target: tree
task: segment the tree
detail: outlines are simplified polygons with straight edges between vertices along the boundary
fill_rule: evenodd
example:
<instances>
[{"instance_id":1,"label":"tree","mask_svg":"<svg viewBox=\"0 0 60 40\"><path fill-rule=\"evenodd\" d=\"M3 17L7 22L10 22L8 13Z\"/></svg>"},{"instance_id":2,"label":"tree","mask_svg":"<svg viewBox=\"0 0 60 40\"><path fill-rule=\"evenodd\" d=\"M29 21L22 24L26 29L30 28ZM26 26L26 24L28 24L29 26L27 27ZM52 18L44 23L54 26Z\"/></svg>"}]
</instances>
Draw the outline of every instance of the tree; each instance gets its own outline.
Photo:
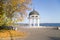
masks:
<instances>
[{"instance_id":1,"label":"tree","mask_svg":"<svg viewBox=\"0 0 60 40\"><path fill-rule=\"evenodd\" d=\"M13 15L12 14L16 11L20 12L22 16L23 15L26 15L26 10L29 10L28 6L31 2L31 0L7 0L9 1L5 0L3 3L5 4L3 4L4 10L6 13L7 17L12 17Z\"/></svg>"},{"instance_id":2,"label":"tree","mask_svg":"<svg viewBox=\"0 0 60 40\"><path fill-rule=\"evenodd\" d=\"M6 22L11 21L12 21L12 17L14 16L13 13L17 11L18 12L20 12L21 18L22 18L28 14L26 13L28 9L29 10L30 10L29 5L31 4L31 0L1 0L0 3L2 7L0 9L1 10L0 15L0 19L5 21L5 25L7 23L8 24L10 24ZM2 19L2 17L3 17L3 18ZM4 19L4 17L5 17L5 18ZM1 21L0 20L0 22L1 22ZM3 23L3 22L2 21L2 23Z\"/></svg>"}]
</instances>

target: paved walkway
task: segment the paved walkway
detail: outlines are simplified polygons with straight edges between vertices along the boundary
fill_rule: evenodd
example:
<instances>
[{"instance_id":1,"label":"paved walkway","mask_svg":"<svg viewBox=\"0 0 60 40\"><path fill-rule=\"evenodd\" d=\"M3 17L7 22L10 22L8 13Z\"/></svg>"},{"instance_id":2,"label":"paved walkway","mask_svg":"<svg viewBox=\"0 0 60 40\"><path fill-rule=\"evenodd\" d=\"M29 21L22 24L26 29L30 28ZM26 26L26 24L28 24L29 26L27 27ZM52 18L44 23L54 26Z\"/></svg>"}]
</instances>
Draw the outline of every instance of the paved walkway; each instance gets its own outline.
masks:
<instances>
[{"instance_id":1,"label":"paved walkway","mask_svg":"<svg viewBox=\"0 0 60 40\"><path fill-rule=\"evenodd\" d=\"M26 38L14 37L13 36L13 40L60 40L60 30L52 29L40 28L18 28L18 31L22 31L27 33L28 36ZM11 40L11 38L7 39L0 39L1 40Z\"/></svg>"},{"instance_id":2,"label":"paved walkway","mask_svg":"<svg viewBox=\"0 0 60 40\"><path fill-rule=\"evenodd\" d=\"M24 31L29 34L27 38L21 39L24 40L60 40L60 30L52 29L48 29L44 28L46 29L36 28L29 28L31 29L27 28L21 28L20 31ZM22 40L20 39L19 39L17 40Z\"/></svg>"}]
</instances>

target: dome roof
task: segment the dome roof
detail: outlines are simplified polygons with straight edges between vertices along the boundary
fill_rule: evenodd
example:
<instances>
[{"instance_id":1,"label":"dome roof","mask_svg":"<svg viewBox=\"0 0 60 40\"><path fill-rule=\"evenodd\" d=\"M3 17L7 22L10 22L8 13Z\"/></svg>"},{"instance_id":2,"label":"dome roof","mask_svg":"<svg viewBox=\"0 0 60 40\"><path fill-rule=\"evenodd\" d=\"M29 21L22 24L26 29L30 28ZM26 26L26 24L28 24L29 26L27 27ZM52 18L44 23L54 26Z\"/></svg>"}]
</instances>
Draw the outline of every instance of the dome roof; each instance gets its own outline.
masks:
<instances>
[{"instance_id":1,"label":"dome roof","mask_svg":"<svg viewBox=\"0 0 60 40\"><path fill-rule=\"evenodd\" d=\"M30 12L29 16L32 15L39 15L39 13L37 11L33 10L34 11Z\"/></svg>"}]
</instances>

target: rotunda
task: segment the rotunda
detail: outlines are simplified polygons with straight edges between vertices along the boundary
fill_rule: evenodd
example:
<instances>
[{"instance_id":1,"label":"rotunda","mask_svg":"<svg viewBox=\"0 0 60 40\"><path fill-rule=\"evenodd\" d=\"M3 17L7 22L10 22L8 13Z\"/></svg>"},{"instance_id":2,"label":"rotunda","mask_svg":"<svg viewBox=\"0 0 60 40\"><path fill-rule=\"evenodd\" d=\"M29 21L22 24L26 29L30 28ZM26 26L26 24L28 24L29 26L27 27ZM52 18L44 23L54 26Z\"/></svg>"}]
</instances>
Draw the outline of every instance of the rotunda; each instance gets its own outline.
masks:
<instances>
[{"instance_id":1,"label":"rotunda","mask_svg":"<svg viewBox=\"0 0 60 40\"><path fill-rule=\"evenodd\" d=\"M33 11L29 13L29 23L30 27L39 27L40 26L39 23L40 25L40 20L39 13L37 11L33 10Z\"/></svg>"}]
</instances>

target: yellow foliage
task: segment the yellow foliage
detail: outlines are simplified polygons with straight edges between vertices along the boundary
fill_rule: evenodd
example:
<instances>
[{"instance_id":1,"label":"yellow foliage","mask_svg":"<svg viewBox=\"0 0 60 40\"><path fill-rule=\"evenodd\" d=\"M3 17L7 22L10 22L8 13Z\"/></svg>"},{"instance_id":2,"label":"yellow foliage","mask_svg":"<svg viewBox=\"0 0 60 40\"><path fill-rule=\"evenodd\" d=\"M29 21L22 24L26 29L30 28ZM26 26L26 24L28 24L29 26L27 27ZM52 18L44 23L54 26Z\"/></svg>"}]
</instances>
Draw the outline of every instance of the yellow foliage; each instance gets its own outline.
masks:
<instances>
[{"instance_id":1,"label":"yellow foliage","mask_svg":"<svg viewBox=\"0 0 60 40\"><path fill-rule=\"evenodd\" d=\"M1 2L0 0L0 4L2 7L0 9L1 13L0 11L0 26L4 24L8 25L12 25L13 22L11 21L13 16L13 13L16 11L20 12L22 15L21 16L25 17L23 15L27 16L26 15L26 11L29 10L29 6L27 5L30 5L31 1L32 0L2 0ZM24 19L22 18L23 19L18 18L20 19L16 21L22 21ZM7 18L7 19L4 18L8 17ZM8 18L9 20L10 21L7 20ZM4 15L5 13L5 17Z\"/></svg>"},{"instance_id":2,"label":"yellow foliage","mask_svg":"<svg viewBox=\"0 0 60 40\"><path fill-rule=\"evenodd\" d=\"M0 26L4 24L5 20L4 21L5 17L6 16L2 15L0 17Z\"/></svg>"},{"instance_id":3,"label":"yellow foliage","mask_svg":"<svg viewBox=\"0 0 60 40\"><path fill-rule=\"evenodd\" d=\"M22 17L21 17L17 19L16 22L21 22L25 19Z\"/></svg>"},{"instance_id":4,"label":"yellow foliage","mask_svg":"<svg viewBox=\"0 0 60 40\"><path fill-rule=\"evenodd\" d=\"M26 1L24 0L19 0L20 4L24 3Z\"/></svg>"},{"instance_id":5,"label":"yellow foliage","mask_svg":"<svg viewBox=\"0 0 60 40\"><path fill-rule=\"evenodd\" d=\"M16 6L18 4L22 4L27 0L11 0L11 4L14 6Z\"/></svg>"},{"instance_id":6,"label":"yellow foliage","mask_svg":"<svg viewBox=\"0 0 60 40\"><path fill-rule=\"evenodd\" d=\"M3 38L12 37L10 36L15 37L21 37L22 38L27 36L28 35L24 32L17 31L11 30L0 30L1 31L0 34L0 38Z\"/></svg>"}]
</instances>

